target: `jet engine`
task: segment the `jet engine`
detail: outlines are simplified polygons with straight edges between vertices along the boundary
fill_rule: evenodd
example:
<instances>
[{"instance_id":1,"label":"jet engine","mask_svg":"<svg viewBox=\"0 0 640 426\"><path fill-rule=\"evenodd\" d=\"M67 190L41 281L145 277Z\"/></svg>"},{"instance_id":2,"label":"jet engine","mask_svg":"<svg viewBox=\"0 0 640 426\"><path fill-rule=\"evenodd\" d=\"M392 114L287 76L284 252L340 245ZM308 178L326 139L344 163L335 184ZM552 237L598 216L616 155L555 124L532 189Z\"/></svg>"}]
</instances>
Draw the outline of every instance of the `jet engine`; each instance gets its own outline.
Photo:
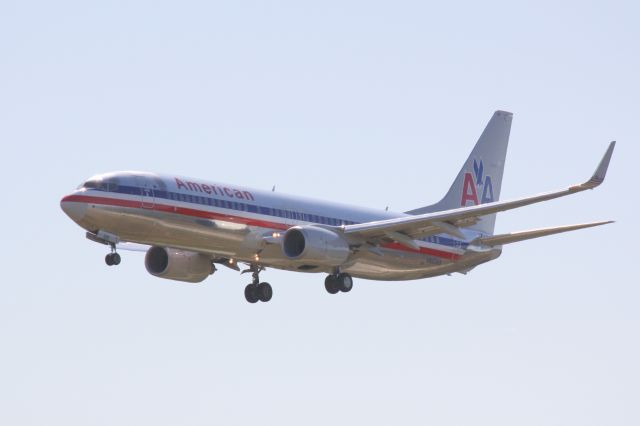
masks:
<instances>
[{"instance_id":1,"label":"jet engine","mask_svg":"<svg viewBox=\"0 0 640 426\"><path fill-rule=\"evenodd\" d=\"M292 260L303 262L306 264L317 265L338 266L346 262L350 254L349 244L338 234L330 230L313 226L296 226L287 230L284 235L282 241L282 250L285 256Z\"/></svg>"},{"instance_id":2,"label":"jet engine","mask_svg":"<svg viewBox=\"0 0 640 426\"><path fill-rule=\"evenodd\" d=\"M174 280L194 283L198 283L204 280L213 272L211 259L203 254L186 251L178 249L153 246L147 252L145 258L145 266L148 272L157 277Z\"/></svg>"}]
</instances>

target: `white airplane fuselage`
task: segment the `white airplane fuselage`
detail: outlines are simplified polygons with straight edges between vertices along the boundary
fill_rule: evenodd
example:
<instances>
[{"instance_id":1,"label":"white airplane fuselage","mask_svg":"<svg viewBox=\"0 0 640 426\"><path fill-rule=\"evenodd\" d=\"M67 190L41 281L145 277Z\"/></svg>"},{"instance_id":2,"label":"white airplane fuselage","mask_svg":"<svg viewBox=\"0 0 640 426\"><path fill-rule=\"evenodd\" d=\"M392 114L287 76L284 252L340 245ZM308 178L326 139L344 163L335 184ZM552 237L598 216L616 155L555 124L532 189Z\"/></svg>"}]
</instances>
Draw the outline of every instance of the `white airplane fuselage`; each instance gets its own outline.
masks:
<instances>
[{"instance_id":1,"label":"white airplane fuselage","mask_svg":"<svg viewBox=\"0 0 640 426\"><path fill-rule=\"evenodd\" d=\"M229 258L235 261L293 271L334 273L333 268L325 265L307 264L287 258L276 238L292 226L309 225L336 227L408 216L404 214L333 203L188 178L137 172L115 172L94 177L61 201L62 208L75 222L91 233L103 232L117 236L119 240L154 246L170 247L209 255L213 258ZM390 241L365 250L356 251L339 269L355 277L379 280L410 280L468 270L481 263L494 259L500 255L502 249L468 250L468 242L480 233L465 229L465 239L459 239L443 233L416 240L413 247ZM264 243L271 236L275 243Z\"/></svg>"}]
</instances>

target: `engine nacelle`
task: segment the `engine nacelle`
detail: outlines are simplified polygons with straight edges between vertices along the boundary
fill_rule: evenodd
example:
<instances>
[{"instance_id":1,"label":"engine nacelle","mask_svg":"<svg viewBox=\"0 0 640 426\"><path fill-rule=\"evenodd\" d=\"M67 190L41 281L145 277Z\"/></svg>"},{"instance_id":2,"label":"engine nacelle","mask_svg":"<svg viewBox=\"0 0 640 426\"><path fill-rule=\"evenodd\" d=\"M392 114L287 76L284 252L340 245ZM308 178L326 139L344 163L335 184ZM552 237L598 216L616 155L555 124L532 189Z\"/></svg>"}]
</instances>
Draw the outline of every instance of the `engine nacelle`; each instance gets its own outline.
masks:
<instances>
[{"instance_id":1,"label":"engine nacelle","mask_svg":"<svg viewBox=\"0 0 640 426\"><path fill-rule=\"evenodd\" d=\"M346 262L351 253L348 243L338 234L330 230L313 226L296 226L287 230L283 237L282 244L282 251L287 258L313 265L317 265L338 266Z\"/></svg>"},{"instance_id":2,"label":"engine nacelle","mask_svg":"<svg viewBox=\"0 0 640 426\"><path fill-rule=\"evenodd\" d=\"M145 258L145 267L150 274L157 277L180 281L195 283L201 282L209 276L212 272L212 263L210 258L202 254L177 249L154 246L147 251Z\"/></svg>"}]
</instances>

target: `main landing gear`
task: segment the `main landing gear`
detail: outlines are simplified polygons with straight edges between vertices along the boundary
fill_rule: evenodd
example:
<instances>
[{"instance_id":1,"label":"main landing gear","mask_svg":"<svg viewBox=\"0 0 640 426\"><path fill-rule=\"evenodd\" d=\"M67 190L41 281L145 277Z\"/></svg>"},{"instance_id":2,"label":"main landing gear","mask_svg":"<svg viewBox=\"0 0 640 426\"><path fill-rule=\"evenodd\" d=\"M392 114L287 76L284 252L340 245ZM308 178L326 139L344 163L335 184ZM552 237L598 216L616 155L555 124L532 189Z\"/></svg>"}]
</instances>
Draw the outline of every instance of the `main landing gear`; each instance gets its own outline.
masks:
<instances>
[{"instance_id":1,"label":"main landing gear","mask_svg":"<svg viewBox=\"0 0 640 426\"><path fill-rule=\"evenodd\" d=\"M339 292L349 292L353 287L353 279L349 274L345 273L329 274L325 280L325 287L327 291L331 294L335 294Z\"/></svg>"},{"instance_id":2,"label":"main landing gear","mask_svg":"<svg viewBox=\"0 0 640 426\"><path fill-rule=\"evenodd\" d=\"M107 254L105 257L105 263L109 266L116 266L120 264L121 263L121 259L120 255L116 252L115 244L111 244L111 253Z\"/></svg>"},{"instance_id":3,"label":"main landing gear","mask_svg":"<svg viewBox=\"0 0 640 426\"><path fill-rule=\"evenodd\" d=\"M259 270L255 269L252 274L253 278L253 282L245 287L245 297L248 302L253 304L259 301L266 302L270 301L273 295L273 291L271 285L266 282L259 283Z\"/></svg>"}]
</instances>

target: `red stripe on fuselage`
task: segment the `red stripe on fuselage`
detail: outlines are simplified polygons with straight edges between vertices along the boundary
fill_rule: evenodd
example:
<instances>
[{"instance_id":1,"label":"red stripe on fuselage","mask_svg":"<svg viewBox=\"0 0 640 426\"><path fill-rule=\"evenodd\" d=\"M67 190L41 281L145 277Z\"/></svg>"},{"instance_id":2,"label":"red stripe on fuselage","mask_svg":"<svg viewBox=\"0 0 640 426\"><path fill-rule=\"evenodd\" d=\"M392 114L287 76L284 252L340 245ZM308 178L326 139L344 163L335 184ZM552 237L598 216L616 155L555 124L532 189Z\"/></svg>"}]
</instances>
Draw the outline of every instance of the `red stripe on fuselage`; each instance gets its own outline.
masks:
<instances>
[{"instance_id":1,"label":"red stripe on fuselage","mask_svg":"<svg viewBox=\"0 0 640 426\"><path fill-rule=\"evenodd\" d=\"M152 207L142 207L142 201L125 200L123 199L72 194L64 197L60 202L78 202L123 207L145 210L151 210L169 213L179 214L189 216L230 222L265 228L281 230L287 230L291 225L251 218L236 216L195 209L154 203ZM454 261L462 257L457 254L430 248L422 247L419 250L410 248L394 242L384 244L381 246L388 249L423 254Z\"/></svg>"},{"instance_id":2,"label":"red stripe on fuselage","mask_svg":"<svg viewBox=\"0 0 640 426\"><path fill-rule=\"evenodd\" d=\"M142 202L122 199L81 195L71 195L62 199L62 202L81 202L105 205L134 208L142 210L151 210L163 212L216 220L224 220L224 221L280 230L285 230L289 227L283 224L255 219L229 215L219 213L188 208L154 203L152 207L147 208L142 206Z\"/></svg>"}]
</instances>

